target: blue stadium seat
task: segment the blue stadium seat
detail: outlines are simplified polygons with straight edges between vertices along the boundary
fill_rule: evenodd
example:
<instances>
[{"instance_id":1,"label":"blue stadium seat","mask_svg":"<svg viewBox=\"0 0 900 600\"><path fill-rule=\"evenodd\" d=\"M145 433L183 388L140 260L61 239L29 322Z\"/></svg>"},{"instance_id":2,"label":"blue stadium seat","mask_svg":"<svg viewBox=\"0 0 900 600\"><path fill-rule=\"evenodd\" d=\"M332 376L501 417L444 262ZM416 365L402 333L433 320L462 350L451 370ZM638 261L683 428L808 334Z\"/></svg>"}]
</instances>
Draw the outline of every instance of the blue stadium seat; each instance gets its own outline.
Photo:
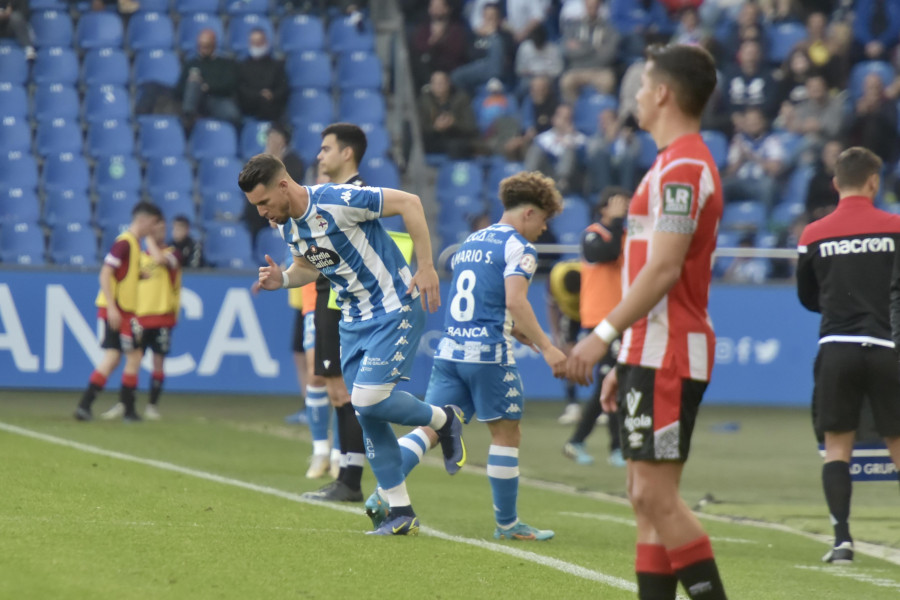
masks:
<instances>
[{"instance_id":1,"label":"blue stadium seat","mask_svg":"<svg viewBox=\"0 0 900 600\"><path fill-rule=\"evenodd\" d=\"M256 233L253 257L258 265L263 265L267 264L265 258L267 254L271 257L277 257L282 255L287 246L277 229L269 227L265 227Z\"/></svg>"},{"instance_id":2,"label":"blue stadium seat","mask_svg":"<svg viewBox=\"0 0 900 600\"><path fill-rule=\"evenodd\" d=\"M321 133L328 123L320 122L307 122L301 119L292 121L293 132L292 141L292 146L302 158L305 165L313 165L320 150L322 138Z\"/></svg>"},{"instance_id":3,"label":"blue stadium seat","mask_svg":"<svg viewBox=\"0 0 900 600\"><path fill-rule=\"evenodd\" d=\"M181 156L185 154L186 146L185 134L179 118L156 115L142 115L137 117L138 127L138 155L145 159L170 156Z\"/></svg>"},{"instance_id":4,"label":"blue stadium seat","mask_svg":"<svg viewBox=\"0 0 900 600\"><path fill-rule=\"evenodd\" d=\"M98 193L102 193L114 191L129 191L136 192L141 189L142 181L140 165L134 157L129 155L114 155L103 157L96 162L94 170L94 190Z\"/></svg>"},{"instance_id":5,"label":"blue stadium seat","mask_svg":"<svg viewBox=\"0 0 900 600\"><path fill-rule=\"evenodd\" d=\"M73 86L63 84L37 85L34 94L34 102L33 117L38 123L47 122L56 119L77 120L79 116L80 103L77 91Z\"/></svg>"},{"instance_id":6,"label":"blue stadium seat","mask_svg":"<svg viewBox=\"0 0 900 600\"><path fill-rule=\"evenodd\" d=\"M770 225L774 228L778 229L787 228L791 226L799 216L805 212L805 204L802 200L798 202L782 202L778 204L773 208L770 220Z\"/></svg>"},{"instance_id":7,"label":"blue stadium seat","mask_svg":"<svg viewBox=\"0 0 900 600\"><path fill-rule=\"evenodd\" d=\"M219 226L213 226L207 229L204 249L206 261L213 266L223 268L248 269L257 266L252 255L252 245L249 233L243 225L238 224Z\"/></svg>"},{"instance_id":8,"label":"blue stadium seat","mask_svg":"<svg viewBox=\"0 0 900 600\"><path fill-rule=\"evenodd\" d=\"M8 187L3 184L0 188L0 224L7 222L38 223L40 216L40 202L34 188Z\"/></svg>"},{"instance_id":9,"label":"blue stadium seat","mask_svg":"<svg viewBox=\"0 0 900 600\"><path fill-rule=\"evenodd\" d=\"M804 203L805 201L810 181L813 175L813 168L810 166L801 166L794 169L788 178L787 182L784 186L781 201L785 203Z\"/></svg>"},{"instance_id":10,"label":"blue stadium seat","mask_svg":"<svg viewBox=\"0 0 900 600\"><path fill-rule=\"evenodd\" d=\"M146 190L152 195L157 195L169 189L182 190L189 190L193 188L194 184L193 172L190 163L181 155L174 155L151 158L147 161L147 167L145 177Z\"/></svg>"},{"instance_id":11,"label":"blue stadium seat","mask_svg":"<svg viewBox=\"0 0 900 600\"><path fill-rule=\"evenodd\" d=\"M582 232L591 221L590 216L590 207L584 199L578 196L567 196L564 200L562 212L548 222L549 227L560 244L579 244Z\"/></svg>"},{"instance_id":12,"label":"blue stadium seat","mask_svg":"<svg viewBox=\"0 0 900 600\"><path fill-rule=\"evenodd\" d=\"M360 167L360 175L367 184L376 187L381 187L399 189L400 183L400 176L397 168L391 159L380 156L366 157Z\"/></svg>"},{"instance_id":13,"label":"blue stadium seat","mask_svg":"<svg viewBox=\"0 0 900 600\"><path fill-rule=\"evenodd\" d=\"M93 11L82 14L78 22L75 33L76 45L83 50L95 48L103 48L108 47L121 48L124 34L122 22L120 17L117 13L102 11Z\"/></svg>"},{"instance_id":14,"label":"blue stadium seat","mask_svg":"<svg viewBox=\"0 0 900 600\"><path fill-rule=\"evenodd\" d=\"M253 156L265 152L267 134L270 126L269 122L255 120L248 118L244 120L240 136L240 154L244 159L248 159Z\"/></svg>"},{"instance_id":15,"label":"blue stadium seat","mask_svg":"<svg viewBox=\"0 0 900 600\"><path fill-rule=\"evenodd\" d=\"M190 57L196 53L196 40L199 33L205 29L211 29L216 33L217 43L217 49L221 50L223 46L224 34L223 24L217 14L198 13L186 15L180 20L176 36L176 49L185 53Z\"/></svg>"},{"instance_id":16,"label":"blue stadium seat","mask_svg":"<svg viewBox=\"0 0 900 600\"><path fill-rule=\"evenodd\" d=\"M803 24L794 22L787 22L769 26L767 33L767 37L769 42L768 55L767 57L770 63L777 64L781 64L787 57L793 48L799 43L806 40L807 36L806 28Z\"/></svg>"},{"instance_id":17,"label":"blue stadium seat","mask_svg":"<svg viewBox=\"0 0 900 600\"><path fill-rule=\"evenodd\" d=\"M44 236L40 226L33 222L21 222L9 220L0 225L0 261L11 264L34 265L43 265L45 261L45 253Z\"/></svg>"},{"instance_id":18,"label":"blue stadium seat","mask_svg":"<svg viewBox=\"0 0 900 600\"><path fill-rule=\"evenodd\" d=\"M129 60L123 51L113 48L101 48L86 52L82 66L82 81L86 86L105 85L127 86L129 82Z\"/></svg>"},{"instance_id":19,"label":"blue stadium seat","mask_svg":"<svg viewBox=\"0 0 900 600\"><path fill-rule=\"evenodd\" d=\"M217 13L219 10L219 0L175 0L174 5L174 11L183 15L198 13Z\"/></svg>"},{"instance_id":20,"label":"blue stadium seat","mask_svg":"<svg viewBox=\"0 0 900 600\"><path fill-rule=\"evenodd\" d=\"M28 78L28 65L26 60L24 51L17 46L7 45L2 45L0 48L0 82L16 84L21 85L25 84Z\"/></svg>"},{"instance_id":21,"label":"blue stadium seat","mask_svg":"<svg viewBox=\"0 0 900 600\"><path fill-rule=\"evenodd\" d=\"M295 89L290 95L287 108L287 114L290 120L305 120L311 122L318 122L329 123L334 121L334 105L330 93L318 89L311 88L307 89Z\"/></svg>"},{"instance_id":22,"label":"blue stadium seat","mask_svg":"<svg viewBox=\"0 0 900 600\"><path fill-rule=\"evenodd\" d=\"M79 74L79 65L77 57L71 48L63 47L52 47L38 50L32 74L33 82L39 85L56 83L73 85L77 82Z\"/></svg>"},{"instance_id":23,"label":"blue stadium seat","mask_svg":"<svg viewBox=\"0 0 900 600\"><path fill-rule=\"evenodd\" d=\"M240 192L238 185L238 176L242 168L242 162L232 156L221 156L215 157L211 156L199 161L197 172L197 178L198 188L202 193L221 190Z\"/></svg>"},{"instance_id":24,"label":"blue stadium seat","mask_svg":"<svg viewBox=\"0 0 900 600\"><path fill-rule=\"evenodd\" d=\"M201 206L201 220L207 228L217 223L228 222L236 222L240 221L247 201L235 184L234 189L207 189L202 187Z\"/></svg>"},{"instance_id":25,"label":"blue stadium seat","mask_svg":"<svg viewBox=\"0 0 900 600\"><path fill-rule=\"evenodd\" d=\"M286 69L288 79L291 89L301 89L313 88L323 90L329 90L332 84L332 68L329 56L316 50L287 54Z\"/></svg>"},{"instance_id":26,"label":"blue stadium seat","mask_svg":"<svg viewBox=\"0 0 900 600\"><path fill-rule=\"evenodd\" d=\"M0 188L23 188L31 190L36 189L38 182L38 175L37 164L32 154L27 151L5 151L0 154Z\"/></svg>"},{"instance_id":27,"label":"blue stadium seat","mask_svg":"<svg viewBox=\"0 0 900 600\"><path fill-rule=\"evenodd\" d=\"M237 136L233 126L227 122L210 119L199 119L195 124L189 140L190 154L198 161L208 157L236 156L238 147Z\"/></svg>"},{"instance_id":28,"label":"blue stadium seat","mask_svg":"<svg viewBox=\"0 0 900 600\"><path fill-rule=\"evenodd\" d=\"M311 15L294 15L289 18L281 18L277 38L277 47L286 54L313 50L318 51L323 49L324 43L324 28L322 22L318 17Z\"/></svg>"},{"instance_id":29,"label":"blue stadium seat","mask_svg":"<svg viewBox=\"0 0 900 600\"><path fill-rule=\"evenodd\" d=\"M68 12L55 10L31 12L30 24L34 34L35 45L39 48L56 46L71 47L73 38L73 24Z\"/></svg>"},{"instance_id":30,"label":"blue stadium seat","mask_svg":"<svg viewBox=\"0 0 900 600\"><path fill-rule=\"evenodd\" d=\"M131 127L126 120L108 119L102 121L94 122L89 125L87 136L87 152L92 158L97 159L105 156L134 154L134 137Z\"/></svg>"},{"instance_id":31,"label":"blue stadium seat","mask_svg":"<svg viewBox=\"0 0 900 600\"><path fill-rule=\"evenodd\" d=\"M333 19L327 29L329 47L332 52L343 53L357 51L373 51L375 38L371 24L365 20L358 23L352 16Z\"/></svg>"},{"instance_id":32,"label":"blue stadium seat","mask_svg":"<svg viewBox=\"0 0 900 600\"><path fill-rule=\"evenodd\" d=\"M380 92L363 89L356 90L343 90L339 102L339 120L354 123L384 123L386 111L384 98Z\"/></svg>"},{"instance_id":33,"label":"blue stadium seat","mask_svg":"<svg viewBox=\"0 0 900 600\"><path fill-rule=\"evenodd\" d=\"M159 83L171 87L176 86L180 73L180 63L175 53L169 50L150 50L136 52L133 68L132 79L135 85L139 86L151 82Z\"/></svg>"},{"instance_id":34,"label":"blue stadium seat","mask_svg":"<svg viewBox=\"0 0 900 600\"><path fill-rule=\"evenodd\" d=\"M19 119L27 119L29 115L28 95L26 89L21 85L9 83L0 83L0 117L13 117Z\"/></svg>"},{"instance_id":35,"label":"blue stadium seat","mask_svg":"<svg viewBox=\"0 0 900 600\"><path fill-rule=\"evenodd\" d=\"M342 90L355 89L361 89L380 90L382 86L382 69L380 59L373 53L356 51L339 55L337 62L337 87Z\"/></svg>"},{"instance_id":36,"label":"blue stadium seat","mask_svg":"<svg viewBox=\"0 0 900 600\"><path fill-rule=\"evenodd\" d=\"M69 152L80 154L83 148L81 129L76 121L61 119L52 120L38 123L35 143L37 153L44 157L54 154Z\"/></svg>"},{"instance_id":37,"label":"blue stadium seat","mask_svg":"<svg viewBox=\"0 0 900 600\"><path fill-rule=\"evenodd\" d=\"M88 165L81 153L68 152L60 154L51 154L45 158L41 180L43 190L47 193L62 189L67 189L85 193L89 189L90 179Z\"/></svg>"},{"instance_id":38,"label":"blue stadium seat","mask_svg":"<svg viewBox=\"0 0 900 600\"><path fill-rule=\"evenodd\" d=\"M49 254L53 264L86 267L98 267L98 242L97 237L93 230L85 224L74 222L53 228L49 241Z\"/></svg>"},{"instance_id":39,"label":"blue stadium seat","mask_svg":"<svg viewBox=\"0 0 900 600\"><path fill-rule=\"evenodd\" d=\"M437 193L440 198L451 198L462 197L481 198L484 179L482 166L478 161L470 160L457 160L455 161L448 161L442 165L438 173L437 182Z\"/></svg>"},{"instance_id":40,"label":"blue stadium seat","mask_svg":"<svg viewBox=\"0 0 900 600\"><path fill-rule=\"evenodd\" d=\"M727 165L728 145L728 140L724 134L715 130L703 130L701 135L710 152L714 161L719 169L724 169Z\"/></svg>"},{"instance_id":41,"label":"blue stadium seat","mask_svg":"<svg viewBox=\"0 0 900 600\"><path fill-rule=\"evenodd\" d=\"M890 62L870 60L857 63L852 67L849 78L848 89L852 100L855 101L861 97L863 90L863 84L865 77L871 73L877 74L886 88L893 82L896 77L896 72Z\"/></svg>"},{"instance_id":42,"label":"blue stadium seat","mask_svg":"<svg viewBox=\"0 0 900 600\"><path fill-rule=\"evenodd\" d=\"M169 13L170 9L170 4L169 0L142 0L137 12L140 13L144 12L157 13Z\"/></svg>"},{"instance_id":43,"label":"blue stadium seat","mask_svg":"<svg viewBox=\"0 0 900 600\"><path fill-rule=\"evenodd\" d=\"M364 132L367 138L367 144L366 157L379 158L386 156L389 152L391 148L391 137L386 128L379 123L356 123Z\"/></svg>"},{"instance_id":44,"label":"blue stadium seat","mask_svg":"<svg viewBox=\"0 0 900 600\"><path fill-rule=\"evenodd\" d=\"M649 169L655 160L657 155L657 147L652 137L647 133L639 130L638 135L641 142L640 153L638 157L638 166L642 169Z\"/></svg>"},{"instance_id":45,"label":"blue stadium seat","mask_svg":"<svg viewBox=\"0 0 900 600\"><path fill-rule=\"evenodd\" d=\"M130 118L131 111L129 94L124 87L112 85L90 86L85 94L84 105L84 119L89 124L110 119L126 121Z\"/></svg>"},{"instance_id":46,"label":"blue stadium seat","mask_svg":"<svg viewBox=\"0 0 900 600\"><path fill-rule=\"evenodd\" d=\"M157 49L171 50L174 43L174 26L168 15L152 12L139 12L131 17L128 24L125 37L127 47L134 51Z\"/></svg>"},{"instance_id":47,"label":"blue stadium seat","mask_svg":"<svg viewBox=\"0 0 900 600\"><path fill-rule=\"evenodd\" d=\"M524 171L524 164L520 162L508 161L500 157L496 157L490 163L484 191L487 197L494 197L498 196L500 182L507 177L514 175L520 172Z\"/></svg>"},{"instance_id":48,"label":"blue stadium seat","mask_svg":"<svg viewBox=\"0 0 900 600\"><path fill-rule=\"evenodd\" d=\"M31 131L28 122L24 119L8 116L0 118L0 153L17 152L29 153L31 150Z\"/></svg>"},{"instance_id":49,"label":"blue stadium seat","mask_svg":"<svg viewBox=\"0 0 900 600\"><path fill-rule=\"evenodd\" d=\"M180 214L186 215L192 223L195 218L195 208L193 198L193 194L188 190L167 189L169 190L159 191L151 190L150 195L152 200L161 210L167 222L171 222L174 217Z\"/></svg>"},{"instance_id":50,"label":"blue stadium seat","mask_svg":"<svg viewBox=\"0 0 900 600\"><path fill-rule=\"evenodd\" d=\"M249 37L251 32L256 29L262 29L271 43L274 43L274 28L267 16L256 14L245 14L232 17L229 23L226 36L227 40L226 45L239 59L246 57L249 44Z\"/></svg>"},{"instance_id":51,"label":"blue stadium seat","mask_svg":"<svg viewBox=\"0 0 900 600\"><path fill-rule=\"evenodd\" d=\"M598 93L589 89L590 91L581 94L574 105L573 118L576 129L589 136L594 135L598 129L598 117L603 111L608 109L616 111L618 106L617 99L613 96Z\"/></svg>"},{"instance_id":52,"label":"blue stadium seat","mask_svg":"<svg viewBox=\"0 0 900 600\"><path fill-rule=\"evenodd\" d=\"M129 228L131 218L130 213L126 220L120 223L111 224L101 229L100 251L103 255L110 250L114 243L117 236Z\"/></svg>"},{"instance_id":53,"label":"blue stadium seat","mask_svg":"<svg viewBox=\"0 0 900 600\"><path fill-rule=\"evenodd\" d=\"M29 10L33 12L40 11L48 11L50 10L65 11L69 10L68 3L64 0L30 0L29 5Z\"/></svg>"},{"instance_id":54,"label":"blue stadium seat","mask_svg":"<svg viewBox=\"0 0 900 600\"><path fill-rule=\"evenodd\" d=\"M104 190L99 193L95 213L95 222L102 229L130 223L132 210L139 200L139 196L135 191L123 190Z\"/></svg>"},{"instance_id":55,"label":"blue stadium seat","mask_svg":"<svg viewBox=\"0 0 900 600\"><path fill-rule=\"evenodd\" d=\"M722 218L720 224L720 228L726 230L753 230L758 231L765 228L767 218L765 205L757 201L748 200L728 203L724 206Z\"/></svg>"},{"instance_id":56,"label":"blue stadium seat","mask_svg":"<svg viewBox=\"0 0 900 600\"><path fill-rule=\"evenodd\" d=\"M225 0L224 4L225 12L229 15L240 15L249 14L266 15L269 11L269 4L268 0Z\"/></svg>"},{"instance_id":57,"label":"blue stadium seat","mask_svg":"<svg viewBox=\"0 0 900 600\"><path fill-rule=\"evenodd\" d=\"M91 204L86 192L72 189L58 189L48 192L44 203L42 219L43 223L50 227L75 223L86 225L91 222Z\"/></svg>"}]
</instances>

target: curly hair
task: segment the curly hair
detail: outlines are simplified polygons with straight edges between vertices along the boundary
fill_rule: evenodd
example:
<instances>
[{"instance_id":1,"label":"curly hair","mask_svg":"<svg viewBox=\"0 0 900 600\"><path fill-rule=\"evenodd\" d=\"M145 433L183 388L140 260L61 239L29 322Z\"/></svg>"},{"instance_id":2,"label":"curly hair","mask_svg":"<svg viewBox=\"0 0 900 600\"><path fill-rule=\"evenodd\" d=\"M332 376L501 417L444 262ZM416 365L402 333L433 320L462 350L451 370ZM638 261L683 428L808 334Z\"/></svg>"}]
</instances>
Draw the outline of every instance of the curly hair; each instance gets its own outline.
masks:
<instances>
[{"instance_id":1,"label":"curly hair","mask_svg":"<svg viewBox=\"0 0 900 600\"><path fill-rule=\"evenodd\" d=\"M563 203L562 198L552 179L538 172L521 172L504 179L500 182L499 195L505 209L509 210L522 205L532 205L545 211L549 218L561 212Z\"/></svg>"}]
</instances>

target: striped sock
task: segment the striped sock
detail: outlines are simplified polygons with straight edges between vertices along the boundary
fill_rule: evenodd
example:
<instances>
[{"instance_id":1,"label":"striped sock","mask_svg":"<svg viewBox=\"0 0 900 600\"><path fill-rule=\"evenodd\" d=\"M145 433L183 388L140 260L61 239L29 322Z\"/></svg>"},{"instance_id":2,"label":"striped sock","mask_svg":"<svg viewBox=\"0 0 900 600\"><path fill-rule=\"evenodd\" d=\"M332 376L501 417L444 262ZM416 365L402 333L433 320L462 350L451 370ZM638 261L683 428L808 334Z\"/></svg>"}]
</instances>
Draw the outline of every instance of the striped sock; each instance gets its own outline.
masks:
<instances>
[{"instance_id":1,"label":"striped sock","mask_svg":"<svg viewBox=\"0 0 900 600\"><path fill-rule=\"evenodd\" d=\"M328 441L329 420L331 408L325 386L308 386L305 402L309 426L313 441Z\"/></svg>"},{"instance_id":2,"label":"striped sock","mask_svg":"<svg viewBox=\"0 0 900 600\"><path fill-rule=\"evenodd\" d=\"M517 520L517 499L519 476L518 448L494 445L490 445L489 451L487 471L492 491L495 520L499 526L509 526L515 524Z\"/></svg>"},{"instance_id":3,"label":"striped sock","mask_svg":"<svg viewBox=\"0 0 900 600\"><path fill-rule=\"evenodd\" d=\"M426 434L420 429L416 429L398 440L400 446L402 461L402 470L404 478L418 465L424 454L430 447L430 442Z\"/></svg>"}]
</instances>

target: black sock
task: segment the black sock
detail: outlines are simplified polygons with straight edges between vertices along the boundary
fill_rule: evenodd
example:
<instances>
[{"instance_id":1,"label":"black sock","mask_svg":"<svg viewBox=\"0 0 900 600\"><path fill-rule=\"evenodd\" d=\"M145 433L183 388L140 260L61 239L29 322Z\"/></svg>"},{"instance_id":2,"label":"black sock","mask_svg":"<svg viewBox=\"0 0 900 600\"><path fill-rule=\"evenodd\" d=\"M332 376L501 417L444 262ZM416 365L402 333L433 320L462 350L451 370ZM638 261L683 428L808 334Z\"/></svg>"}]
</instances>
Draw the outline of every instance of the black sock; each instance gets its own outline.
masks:
<instances>
[{"instance_id":1,"label":"black sock","mask_svg":"<svg viewBox=\"0 0 900 600\"><path fill-rule=\"evenodd\" d=\"M580 419L573 435L569 442L574 443L583 443L586 438L591 434L596 424L596 421L602 412L599 399L592 399L583 405Z\"/></svg>"},{"instance_id":2,"label":"black sock","mask_svg":"<svg viewBox=\"0 0 900 600\"><path fill-rule=\"evenodd\" d=\"M163 380L153 377L151 381L149 397L149 403L152 405L157 405L159 400L160 395L163 387Z\"/></svg>"},{"instance_id":3,"label":"black sock","mask_svg":"<svg viewBox=\"0 0 900 600\"><path fill-rule=\"evenodd\" d=\"M97 395L103 388L92 382L88 386L85 390L79 403L79 407L89 410Z\"/></svg>"},{"instance_id":4,"label":"black sock","mask_svg":"<svg viewBox=\"0 0 900 600\"><path fill-rule=\"evenodd\" d=\"M128 386L123 384L120 389L120 402L124 405L125 411L125 415L128 416L136 414L135 405L135 387Z\"/></svg>"},{"instance_id":5,"label":"black sock","mask_svg":"<svg viewBox=\"0 0 900 600\"><path fill-rule=\"evenodd\" d=\"M727 600L723 584L720 577L716 563L714 559L707 559L689 565L676 572L677 577L692 600Z\"/></svg>"},{"instance_id":6,"label":"black sock","mask_svg":"<svg viewBox=\"0 0 900 600\"><path fill-rule=\"evenodd\" d=\"M338 479L354 490L361 489L361 481L365 452L362 430L354 411L353 405L349 403L336 408L341 450L342 454L346 454L348 462L346 466L342 468Z\"/></svg>"},{"instance_id":7,"label":"black sock","mask_svg":"<svg viewBox=\"0 0 900 600\"><path fill-rule=\"evenodd\" d=\"M847 541L852 541L849 530L849 521L852 490L852 482L848 463L843 461L833 461L823 464L822 479L826 502L834 523L835 546Z\"/></svg>"},{"instance_id":8,"label":"black sock","mask_svg":"<svg viewBox=\"0 0 900 600\"><path fill-rule=\"evenodd\" d=\"M676 597L678 579L673 573L672 575L637 572L638 596L638 600L674 600Z\"/></svg>"}]
</instances>

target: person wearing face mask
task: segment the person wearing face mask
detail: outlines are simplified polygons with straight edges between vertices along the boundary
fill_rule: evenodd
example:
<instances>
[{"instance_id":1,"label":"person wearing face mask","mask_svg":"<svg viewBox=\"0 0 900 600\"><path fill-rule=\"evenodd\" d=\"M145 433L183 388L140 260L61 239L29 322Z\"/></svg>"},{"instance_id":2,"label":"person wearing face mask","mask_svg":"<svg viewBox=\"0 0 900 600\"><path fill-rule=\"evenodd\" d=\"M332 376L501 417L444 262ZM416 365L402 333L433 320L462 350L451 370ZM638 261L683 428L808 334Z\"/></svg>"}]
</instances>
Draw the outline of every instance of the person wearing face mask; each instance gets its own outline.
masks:
<instances>
[{"instance_id":1,"label":"person wearing face mask","mask_svg":"<svg viewBox=\"0 0 900 600\"><path fill-rule=\"evenodd\" d=\"M249 56L238 65L238 102L244 116L264 121L276 121L281 117L285 109L288 93L286 74L283 62L272 57L270 44L266 34L262 29L254 29L250 34L248 52Z\"/></svg>"}]
</instances>

